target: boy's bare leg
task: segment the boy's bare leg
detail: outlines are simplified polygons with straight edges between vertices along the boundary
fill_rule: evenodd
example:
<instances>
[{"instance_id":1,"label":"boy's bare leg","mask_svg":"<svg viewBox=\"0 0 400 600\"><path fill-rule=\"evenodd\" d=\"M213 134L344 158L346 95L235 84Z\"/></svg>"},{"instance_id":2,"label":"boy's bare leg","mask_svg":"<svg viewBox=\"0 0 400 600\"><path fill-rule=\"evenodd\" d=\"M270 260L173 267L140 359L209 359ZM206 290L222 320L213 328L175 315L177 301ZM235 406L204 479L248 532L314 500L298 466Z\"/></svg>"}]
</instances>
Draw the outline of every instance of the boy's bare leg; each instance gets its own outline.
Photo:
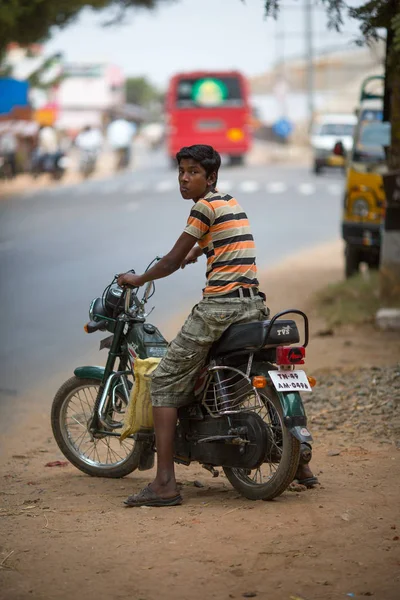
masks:
<instances>
[{"instance_id":1,"label":"boy's bare leg","mask_svg":"<svg viewBox=\"0 0 400 600\"><path fill-rule=\"evenodd\" d=\"M177 419L177 409L168 407L153 407L153 414L157 454L157 471L155 479L149 486L157 495L163 498L175 497L179 493L177 487L175 476L174 463L174 442Z\"/></svg>"}]
</instances>

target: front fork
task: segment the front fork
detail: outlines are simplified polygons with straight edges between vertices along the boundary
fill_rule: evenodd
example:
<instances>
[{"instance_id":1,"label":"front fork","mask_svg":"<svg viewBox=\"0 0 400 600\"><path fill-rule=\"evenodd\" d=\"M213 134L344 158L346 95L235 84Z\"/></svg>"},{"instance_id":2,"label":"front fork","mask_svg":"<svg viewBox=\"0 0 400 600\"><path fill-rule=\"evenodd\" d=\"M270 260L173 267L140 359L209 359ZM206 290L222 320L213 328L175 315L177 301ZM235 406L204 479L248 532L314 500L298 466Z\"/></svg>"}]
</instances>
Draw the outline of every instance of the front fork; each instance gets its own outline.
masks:
<instances>
[{"instance_id":1,"label":"front fork","mask_svg":"<svg viewBox=\"0 0 400 600\"><path fill-rule=\"evenodd\" d=\"M106 365L102 374L101 382L97 396L94 405L92 415L88 422L88 430L93 436L101 429L109 429L106 419L110 397L110 390L114 385L117 379L121 380L125 396L128 400L129 396L129 392L127 384L126 375L130 374L130 371L126 370L127 358L121 351L121 340L125 325L125 321L121 319L117 321L109 353L107 359ZM114 371L114 367L118 357L120 360L118 371Z\"/></svg>"}]
</instances>

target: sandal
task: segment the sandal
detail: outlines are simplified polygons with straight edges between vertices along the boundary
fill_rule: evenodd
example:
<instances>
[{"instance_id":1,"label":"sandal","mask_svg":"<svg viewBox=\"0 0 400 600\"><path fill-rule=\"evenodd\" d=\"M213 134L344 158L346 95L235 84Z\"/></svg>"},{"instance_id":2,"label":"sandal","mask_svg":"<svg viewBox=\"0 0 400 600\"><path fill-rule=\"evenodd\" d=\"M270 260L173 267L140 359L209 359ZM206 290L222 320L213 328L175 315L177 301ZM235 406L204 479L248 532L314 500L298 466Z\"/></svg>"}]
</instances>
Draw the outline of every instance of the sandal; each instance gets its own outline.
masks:
<instances>
[{"instance_id":1,"label":"sandal","mask_svg":"<svg viewBox=\"0 0 400 600\"><path fill-rule=\"evenodd\" d=\"M136 494L134 494L128 497L123 503L127 506L132 507L136 506L137 507L144 506L155 507L172 506L181 505L183 500L181 495L179 494L173 497L167 498L163 498L159 496L148 486Z\"/></svg>"},{"instance_id":2,"label":"sandal","mask_svg":"<svg viewBox=\"0 0 400 600\"><path fill-rule=\"evenodd\" d=\"M293 480L294 482L304 486L308 488L312 488L316 485L320 485L320 483L317 477L314 476L302 479L297 479L297 478Z\"/></svg>"}]
</instances>

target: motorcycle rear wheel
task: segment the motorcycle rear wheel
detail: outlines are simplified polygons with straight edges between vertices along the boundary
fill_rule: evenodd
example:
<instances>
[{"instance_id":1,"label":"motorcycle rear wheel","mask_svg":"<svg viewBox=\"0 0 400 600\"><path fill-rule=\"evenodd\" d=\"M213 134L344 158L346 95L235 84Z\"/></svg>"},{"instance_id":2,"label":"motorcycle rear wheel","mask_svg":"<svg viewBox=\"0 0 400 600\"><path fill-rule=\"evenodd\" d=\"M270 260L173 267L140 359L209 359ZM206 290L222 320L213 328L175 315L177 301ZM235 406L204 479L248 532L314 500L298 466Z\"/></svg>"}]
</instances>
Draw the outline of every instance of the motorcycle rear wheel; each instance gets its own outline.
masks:
<instances>
[{"instance_id":1,"label":"motorcycle rear wheel","mask_svg":"<svg viewBox=\"0 0 400 600\"><path fill-rule=\"evenodd\" d=\"M264 421L269 430L269 434L272 440L270 455L260 467L251 471L244 469L223 467L224 473L233 487L242 495L251 500L271 500L284 492L293 480L298 467L300 456L300 441L293 437L283 422L283 415L281 405L275 391L270 389L261 391L260 396L265 405L257 413ZM274 462L279 458L279 462Z\"/></svg>"},{"instance_id":2,"label":"motorcycle rear wheel","mask_svg":"<svg viewBox=\"0 0 400 600\"><path fill-rule=\"evenodd\" d=\"M53 401L51 413L51 423L54 437L60 449L66 458L76 467L85 473L92 476L111 478L122 478L138 468L141 449L141 444L127 437L120 445L119 437L111 436L105 436L99 439L93 439L87 428L87 424L91 416L99 387L99 381L95 379L72 377L63 384L57 392ZM116 396L118 401L125 405L125 397L116 390ZM121 420L121 413L114 412L110 417L114 420Z\"/></svg>"}]
</instances>

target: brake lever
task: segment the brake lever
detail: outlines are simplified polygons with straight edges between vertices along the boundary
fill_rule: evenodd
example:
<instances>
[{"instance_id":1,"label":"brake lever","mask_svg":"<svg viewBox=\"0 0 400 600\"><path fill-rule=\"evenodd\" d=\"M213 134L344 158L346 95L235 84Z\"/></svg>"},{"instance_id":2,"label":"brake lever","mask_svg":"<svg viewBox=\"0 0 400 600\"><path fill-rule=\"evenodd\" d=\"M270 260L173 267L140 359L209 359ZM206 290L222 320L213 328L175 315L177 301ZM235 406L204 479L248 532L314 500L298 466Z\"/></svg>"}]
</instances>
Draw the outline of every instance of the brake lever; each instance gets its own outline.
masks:
<instances>
[{"instance_id":1,"label":"brake lever","mask_svg":"<svg viewBox=\"0 0 400 600\"><path fill-rule=\"evenodd\" d=\"M155 307L154 305L148 313L144 313L143 317L144 316L146 318L154 311Z\"/></svg>"}]
</instances>

